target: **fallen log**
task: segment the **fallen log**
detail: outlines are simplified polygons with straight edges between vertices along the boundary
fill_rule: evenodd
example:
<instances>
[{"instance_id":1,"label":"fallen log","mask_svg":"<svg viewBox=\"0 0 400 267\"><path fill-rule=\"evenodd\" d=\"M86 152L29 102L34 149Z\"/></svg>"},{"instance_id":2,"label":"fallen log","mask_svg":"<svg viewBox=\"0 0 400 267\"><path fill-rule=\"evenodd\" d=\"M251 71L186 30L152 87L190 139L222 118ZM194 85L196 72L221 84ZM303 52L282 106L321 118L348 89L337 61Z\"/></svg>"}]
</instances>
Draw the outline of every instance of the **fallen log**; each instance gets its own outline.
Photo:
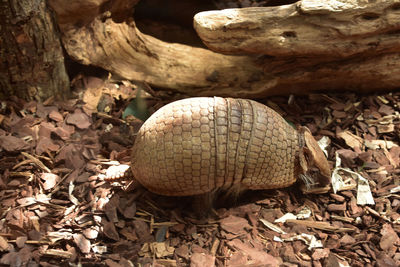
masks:
<instances>
[{"instance_id":1,"label":"fallen log","mask_svg":"<svg viewBox=\"0 0 400 267\"><path fill-rule=\"evenodd\" d=\"M226 45L231 50L222 52L246 54L247 55L225 55L205 49L176 43L167 43L140 32L133 19L115 20L112 12L106 12L78 27L70 25L63 18L63 43L69 55L81 63L101 67L126 79L144 81L155 87L170 89L190 95L203 96L218 95L223 96L256 98L276 94L302 94L317 90L350 90L359 91L390 90L400 87L400 64L398 50L398 43L393 39L398 35L395 31L397 23L387 23L391 30L386 32L388 38L380 43L382 31L380 27L375 34L378 38L370 50L362 46L356 49L349 44L346 51L339 44L337 52L333 46L325 48L324 39L315 39L312 46L310 41L289 45L284 44L273 47L266 44L264 50L261 42L257 43L258 31L248 31L256 37L248 36L247 44L256 44L245 47L246 39L238 46L233 46L229 38L225 39L230 46ZM307 13L300 12L307 22L316 15L322 22L325 15L328 21L335 21L336 11L327 9L325 5L333 1L319 1L320 5ZM266 14L275 17L278 12L258 12L277 9L274 7L241 9L241 13L256 12L256 17L242 17L241 25L252 25L251 21L266 19ZM316 1L300 1L294 4L278 7L286 12L288 17L297 15L299 5L309 4ZM372 6L392 2L392 5L387 5L386 14L390 13L386 19L391 22L397 15L397 6L391 1L376 1ZM285 18L275 20L274 25L276 29L284 29L289 40L294 39L281 24ZM353 17L358 14L365 17L365 9L356 8L355 1L348 1L354 4L352 9ZM222 32L207 33L221 44L224 38ZM217 23L212 16L206 19L201 12L196 18L202 17L203 23ZM374 19L368 20L370 27L378 29ZM295 19L291 28L295 29L300 24ZM270 28L270 26L263 24L259 31ZM314 26L318 28L317 19L314 19ZM340 20L337 27L344 27ZM206 41L207 45L218 51ZM365 38L360 38L361 44ZM228 12L223 10L222 15ZM251 50L255 47L260 50Z\"/></svg>"},{"instance_id":2,"label":"fallen log","mask_svg":"<svg viewBox=\"0 0 400 267\"><path fill-rule=\"evenodd\" d=\"M231 54L260 54L278 57L311 57L313 61L317 62L321 60L321 56L335 59L348 57L356 55L361 56L400 52L400 1L362 1L352 0L342 1L328 0L324 1L304 0L293 4L274 7L262 7L200 12L194 18L194 27L202 40L211 50L222 53Z\"/></svg>"},{"instance_id":3,"label":"fallen log","mask_svg":"<svg viewBox=\"0 0 400 267\"><path fill-rule=\"evenodd\" d=\"M246 56L227 56L204 49L178 44L170 44L140 33L135 26L133 21L129 23L115 23L111 19L105 21L95 20L87 27L82 28L67 36L64 42L66 49L71 56L83 64L99 66L128 79L143 81L160 88L169 88L191 95L215 95L217 90L219 95L230 95L251 94L255 96L263 95L263 85L269 81L269 75L261 72L261 67L256 65L255 60Z\"/></svg>"}]
</instances>

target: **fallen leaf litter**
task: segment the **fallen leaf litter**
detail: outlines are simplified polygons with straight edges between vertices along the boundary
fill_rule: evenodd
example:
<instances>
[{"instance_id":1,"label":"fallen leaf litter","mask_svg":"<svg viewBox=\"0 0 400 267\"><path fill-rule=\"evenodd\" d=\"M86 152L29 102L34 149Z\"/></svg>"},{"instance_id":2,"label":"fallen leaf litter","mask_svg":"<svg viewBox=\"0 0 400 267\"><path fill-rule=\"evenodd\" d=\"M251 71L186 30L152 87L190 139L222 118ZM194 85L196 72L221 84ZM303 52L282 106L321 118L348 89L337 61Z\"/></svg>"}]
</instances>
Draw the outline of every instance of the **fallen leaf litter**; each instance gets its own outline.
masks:
<instances>
[{"instance_id":1,"label":"fallen leaf litter","mask_svg":"<svg viewBox=\"0 0 400 267\"><path fill-rule=\"evenodd\" d=\"M128 262L166 266L247 266L260 266L264 263L309 266L325 266L339 263L345 266L396 266L400 265L399 216L400 117L399 113L400 93L392 93L384 95L357 96L353 94L331 95L314 94L307 97L295 97L290 105L285 97L271 97L268 102L280 107L280 111L287 120L307 126L319 138L324 136L331 141L327 149L330 161L341 181L334 185L335 191L320 195L303 195L295 188L245 194L234 207L220 207L214 212L221 218L204 223L190 217L186 198L170 198L158 196L142 190L126 190L126 184L105 182L101 178L112 163L127 164L138 121L130 125L121 120L122 109L110 98L105 98L112 109L107 113L95 112L78 99L63 102L49 101L46 105L15 99L3 105L0 128L0 184L1 208L0 233L1 264L56 264L77 263L122 266ZM166 103L158 98L146 96L150 110Z\"/></svg>"}]
</instances>

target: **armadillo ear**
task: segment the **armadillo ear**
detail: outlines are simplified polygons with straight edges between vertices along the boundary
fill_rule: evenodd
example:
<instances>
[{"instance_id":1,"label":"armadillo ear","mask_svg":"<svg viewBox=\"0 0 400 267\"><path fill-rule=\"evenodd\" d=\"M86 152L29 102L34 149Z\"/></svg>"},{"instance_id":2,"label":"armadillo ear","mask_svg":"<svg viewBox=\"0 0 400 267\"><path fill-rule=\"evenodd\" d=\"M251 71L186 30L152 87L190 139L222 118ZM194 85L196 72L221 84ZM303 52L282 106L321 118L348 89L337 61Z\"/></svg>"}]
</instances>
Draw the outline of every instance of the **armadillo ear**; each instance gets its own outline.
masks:
<instances>
[{"instance_id":1,"label":"armadillo ear","mask_svg":"<svg viewBox=\"0 0 400 267\"><path fill-rule=\"evenodd\" d=\"M313 162L312 164L317 167L322 175L330 179L330 167L325 155L322 150L319 146L317 142L312 135L309 129L305 127L302 127L305 142L308 149L308 155ZM329 183L329 181L328 180L323 182L323 184Z\"/></svg>"}]
</instances>

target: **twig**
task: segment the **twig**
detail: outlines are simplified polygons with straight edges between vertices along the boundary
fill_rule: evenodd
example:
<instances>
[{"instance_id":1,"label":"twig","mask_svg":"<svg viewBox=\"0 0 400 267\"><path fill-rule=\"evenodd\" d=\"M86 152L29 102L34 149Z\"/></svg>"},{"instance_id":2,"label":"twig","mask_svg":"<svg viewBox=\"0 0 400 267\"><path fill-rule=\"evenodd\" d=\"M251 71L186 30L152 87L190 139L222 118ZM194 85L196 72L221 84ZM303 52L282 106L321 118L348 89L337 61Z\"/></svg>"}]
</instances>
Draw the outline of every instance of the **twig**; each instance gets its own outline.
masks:
<instances>
[{"instance_id":1,"label":"twig","mask_svg":"<svg viewBox=\"0 0 400 267\"><path fill-rule=\"evenodd\" d=\"M29 154L25 152L21 152L22 155L31 160L32 160L32 162L36 164L39 168L48 173L51 173L51 170L43 164L40 160Z\"/></svg>"},{"instance_id":2,"label":"twig","mask_svg":"<svg viewBox=\"0 0 400 267\"><path fill-rule=\"evenodd\" d=\"M336 232L351 232L355 230L351 228L343 228L330 225L328 222L318 222L314 221L302 220L289 219L285 221L288 223L294 223L307 226L308 227L317 229L322 230Z\"/></svg>"}]
</instances>

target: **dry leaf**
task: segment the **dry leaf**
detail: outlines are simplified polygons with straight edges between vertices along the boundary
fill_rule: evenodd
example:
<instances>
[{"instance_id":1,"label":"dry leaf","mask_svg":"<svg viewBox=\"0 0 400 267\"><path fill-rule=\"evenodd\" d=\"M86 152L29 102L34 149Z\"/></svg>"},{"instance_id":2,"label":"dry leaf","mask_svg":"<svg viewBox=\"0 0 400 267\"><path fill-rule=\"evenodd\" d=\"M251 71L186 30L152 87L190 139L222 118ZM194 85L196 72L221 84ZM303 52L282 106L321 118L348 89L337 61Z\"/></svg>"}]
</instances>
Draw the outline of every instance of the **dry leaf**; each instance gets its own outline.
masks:
<instances>
[{"instance_id":1,"label":"dry leaf","mask_svg":"<svg viewBox=\"0 0 400 267\"><path fill-rule=\"evenodd\" d=\"M49 113L49 118L57 122L63 121L63 117L61 113L60 113L56 110L54 110Z\"/></svg>"},{"instance_id":2,"label":"dry leaf","mask_svg":"<svg viewBox=\"0 0 400 267\"><path fill-rule=\"evenodd\" d=\"M380 246L383 251L387 251L393 248L394 246L399 244L399 238L397 234L393 229L391 225L386 223L382 227L381 234L382 236L380 240Z\"/></svg>"},{"instance_id":3,"label":"dry leaf","mask_svg":"<svg viewBox=\"0 0 400 267\"><path fill-rule=\"evenodd\" d=\"M0 136L0 147L9 152L14 152L24 150L28 148L30 146L25 141L19 138L14 136L9 135L7 136Z\"/></svg>"},{"instance_id":4,"label":"dry leaf","mask_svg":"<svg viewBox=\"0 0 400 267\"><path fill-rule=\"evenodd\" d=\"M39 176L41 176L41 179L45 181L43 185L43 188L46 190L52 189L60 180L60 177L58 175L51 173L43 173Z\"/></svg>"},{"instance_id":5,"label":"dry leaf","mask_svg":"<svg viewBox=\"0 0 400 267\"><path fill-rule=\"evenodd\" d=\"M349 131L345 131L338 133L337 136L343 139L349 147L350 147L354 150L357 149L361 150L362 146L364 140L360 137L355 135Z\"/></svg>"},{"instance_id":6,"label":"dry leaf","mask_svg":"<svg viewBox=\"0 0 400 267\"><path fill-rule=\"evenodd\" d=\"M207 266L214 267L215 265L215 256L202 253L193 253L190 259L191 264L189 265L192 267L200 267Z\"/></svg>"},{"instance_id":7,"label":"dry leaf","mask_svg":"<svg viewBox=\"0 0 400 267\"><path fill-rule=\"evenodd\" d=\"M81 234L74 234L73 237L73 239L76 245L78 246L82 253L87 254L90 252L91 242L87 239Z\"/></svg>"},{"instance_id":8,"label":"dry leaf","mask_svg":"<svg viewBox=\"0 0 400 267\"><path fill-rule=\"evenodd\" d=\"M8 240L4 238L4 237L0 235L0 250L3 251L4 251L9 249L9 245L7 241Z\"/></svg>"},{"instance_id":9,"label":"dry leaf","mask_svg":"<svg viewBox=\"0 0 400 267\"><path fill-rule=\"evenodd\" d=\"M75 112L72 114L67 115L66 120L67 123L74 125L80 129L88 129L91 124L89 117L87 114L83 113L81 109L75 109Z\"/></svg>"}]
</instances>

